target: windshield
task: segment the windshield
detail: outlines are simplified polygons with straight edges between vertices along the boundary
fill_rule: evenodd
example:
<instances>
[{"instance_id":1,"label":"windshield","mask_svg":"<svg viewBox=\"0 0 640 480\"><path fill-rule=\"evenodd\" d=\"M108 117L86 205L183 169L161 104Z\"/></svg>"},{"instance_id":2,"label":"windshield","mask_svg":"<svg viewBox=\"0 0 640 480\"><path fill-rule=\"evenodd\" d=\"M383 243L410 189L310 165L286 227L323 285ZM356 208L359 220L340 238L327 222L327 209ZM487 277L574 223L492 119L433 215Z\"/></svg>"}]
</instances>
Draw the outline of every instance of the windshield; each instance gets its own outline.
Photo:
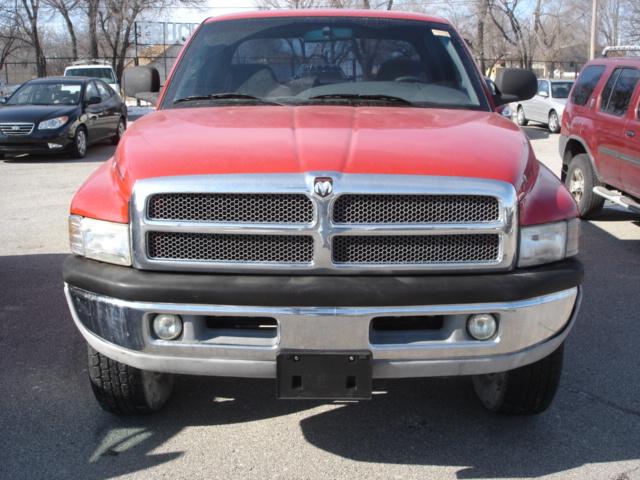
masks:
<instances>
[{"instance_id":1,"label":"windshield","mask_svg":"<svg viewBox=\"0 0 640 480\"><path fill-rule=\"evenodd\" d=\"M573 82L552 82L551 85L552 93L552 97L555 98L565 99L568 98L572 85L573 87Z\"/></svg>"},{"instance_id":2,"label":"windshield","mask_svg":"<svg viewBox=\"0 0 640 480\"><path fill-rule=\"evenodd\" d=\"M111 68L105 68L95 67L93 68L70 68L66 70L64 76L73 77L86 77L97 78L107 83L116 83L115 77Z\"/></svg>"},{"instance_id":3,"label":"windshield","mask_svg":"<svg viewBox=\"0 0 640 480\"><path fill-rule=\"evenodd\" d=\"M82 85L79 83L33 83L31 84L25 84L10 97L6 104L11 105L77 105L80 100Z\"/></svg>"},{"instance_id":4,"label":"windshield","mask_svg":"<svg viewBox=\"0 0 640 480\"><path fill-rule=\"evenodd\" d=\"M322 103L341 104L408 105L428 107L488 109L479 78L472 62L456 33L446 24L394 19L335 17L282 17L221 21L204 24L198 31L177 67L163 101L162 108L204 106L230 103L249 104L267 100L273 104L313 104Z\"/></svg>"}]
</instances>

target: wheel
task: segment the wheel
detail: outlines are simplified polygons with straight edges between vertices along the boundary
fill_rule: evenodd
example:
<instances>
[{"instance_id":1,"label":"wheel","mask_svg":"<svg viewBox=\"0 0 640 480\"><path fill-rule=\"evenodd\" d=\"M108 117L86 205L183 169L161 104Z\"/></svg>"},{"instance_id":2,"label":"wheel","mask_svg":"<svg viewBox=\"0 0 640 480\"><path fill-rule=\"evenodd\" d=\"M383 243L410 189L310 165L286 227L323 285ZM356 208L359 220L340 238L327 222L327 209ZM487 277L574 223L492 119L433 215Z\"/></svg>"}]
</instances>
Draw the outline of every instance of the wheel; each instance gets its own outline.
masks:
<instances>
[{"instance_id":1,"label":"wheel","mask_svg":"<svg viewBox=\"0 0 640 480\"><path fill-rule=\"evenodd\" d=\"M517 111L517 121L518 125L522 126L526 126L528 124L528 120L526 119L524 110L522 106L518 106Z\"/></svg>"},{"instance_id":2,"label":"wheel","mask_svg":"<svg viewBox=\"0 0 640 480\"><path fill-rule=\"evenodd\" d=\"M565 184L576 202L580 217L585 218L602 208L604 203L604 199L593 192L593 188L602 184L597 179L587 154L577 154L570 162L565 180Z\"/></svg>"},{"instance_id":3,"label":"wheel","mask_svg":"<svg viewBox=\"0 0 640 480\"><path fill-rule=\"evenodd\" d=\"M78 158L82 158L86 155L88 142L86 130L82 125L76 131L71 148L71 153L73 157Z\"/></svg>"},{"instance_id":4,"label":"wheel","mask_svg":"<svg viewBox=\"0 0 640 480\"><path fill-rule=\"evenodd\" d=\"M126 122L122 117L119 121L116 131L115 135L112 138L112 143L113 145L117 145L124 134L126 129Z\"/></svg>"},{"instance_id":5,"label":"wheel","mask_svg":"<svg viewBox=\"0 0 640 480\"><path fill-rule=\"evenodd\" d=\"M113 360L96 351L88 346L88 356L89 374L93 392L98 402L103 409L110 413L127 415L152 413L160 409L167 401L173 388L174 377L170 375L140 370Z\"/></svg>"},{"instance_id":6,"label":"wheel","mask_svg":"<svg viewBox=\"0 0 640 480\"><path fill-rule=\"evenodd\" d=\"M550 132L555 134L560 132L561 127L560 126L560 121L556 112L552 110L549 114L548 121L548 128Z\"/></svg>"},{"instance_id":7,"label":"wheel","mask_svg":"<svg viewBox=\"0 0 640 480\"><path fill-rule=\"evenodd\" d=\"M546 410L550 405L556 393L562 369L564 344L561 344L559 348L548 356L534 363L510 371L491 374L473 376L473 384L475 392L484 407L493 412L498 413L528 415L538 414Z\"/></svg>"}]
</instances>

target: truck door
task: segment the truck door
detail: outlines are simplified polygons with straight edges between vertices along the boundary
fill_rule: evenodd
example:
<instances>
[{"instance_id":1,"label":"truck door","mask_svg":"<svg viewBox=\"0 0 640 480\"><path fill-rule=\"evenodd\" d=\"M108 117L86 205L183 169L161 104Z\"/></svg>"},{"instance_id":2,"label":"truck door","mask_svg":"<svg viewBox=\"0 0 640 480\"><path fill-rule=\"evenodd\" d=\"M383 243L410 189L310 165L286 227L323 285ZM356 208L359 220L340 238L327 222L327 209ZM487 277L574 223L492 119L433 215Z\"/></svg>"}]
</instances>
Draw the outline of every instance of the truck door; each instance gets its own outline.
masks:
<instances>
[{"instance_id":1,"label":"truck door","mask_svg":"<svg viewBox=\"0 0 640 480\"><path fill-rule=\"evenodd\" d=\"M623 147L620 157L622 183L624 191L636 197L640 197L640 70L634 69L635 73L635 93L631 98L630 106L623 134Z\"/></svg>"},{"instance_id":2,"label":"truck door","mask_svg":"<svg viewBox=\"0 0 640 480\"><path fill-rule=\"evenodd\" d=\"M635 84L629 89L633 79L629 69L623 68L615 68L608 79L602 91L599 104L596 109L594 121L594 134L597 151L593 153L597 156L596 162L598 171L602 180L606 183L616 188L622 189L621 175L621 165L620 154L624 144L624 132L626 121L626 115Z\"/></svg>"}]
</instances>

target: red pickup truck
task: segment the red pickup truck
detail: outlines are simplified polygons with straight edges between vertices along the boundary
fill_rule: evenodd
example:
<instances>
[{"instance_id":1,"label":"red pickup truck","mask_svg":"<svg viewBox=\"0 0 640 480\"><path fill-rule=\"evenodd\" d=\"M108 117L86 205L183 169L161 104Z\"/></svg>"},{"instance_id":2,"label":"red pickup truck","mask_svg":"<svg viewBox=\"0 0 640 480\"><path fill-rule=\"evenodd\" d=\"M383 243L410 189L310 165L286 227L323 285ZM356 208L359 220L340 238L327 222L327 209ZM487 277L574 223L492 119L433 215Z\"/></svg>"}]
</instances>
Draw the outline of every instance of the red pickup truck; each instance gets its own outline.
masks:
<instances>
[{"instance_id":1,"label":"red pickup truck","mask_svg":"<svg viewBox=\"0 0 640 480\"><path fill-rule=\"evenodd\" d=\"M537 161L525 133L495 111L501 105L532 97L538 87L532 72L505 69L496 80L496 92L491 93L459 34L446 20L422 15L397 12L324 10L243 13L206 20L193 35L159 94L157 110L135 122L125 134L114 155L88 179L73 198L69 225L72 254L64 264L65 291L73 319L89 345L89 376L100 406L114 413L141 413L159 409L170 395L174 373L272 379L278 398L370 399L375 379L470 375L479 399L491 411L534 415L548 408L560 380L564 341L575 322L581 295L582 264L577 260L579 228L575 202L560 181ZM153 96L160 87L156 70L140 67L126 72L124 86L129 95Z\"/></svg>"},{"instance_id":2,"label":"red pickup truck","mask_svg":"<svg viewBox=\"0 0 640 480\"><path fill-rule=\"evenodd\" d=\"M606 198L636 213L640 213L640 57L612 57L593 60L583 68L572 90L563 116L560 143L560 153L563 159L562 177L577 203L580 216L587 217L601 209Z\"/></svg>"}]
</instances>

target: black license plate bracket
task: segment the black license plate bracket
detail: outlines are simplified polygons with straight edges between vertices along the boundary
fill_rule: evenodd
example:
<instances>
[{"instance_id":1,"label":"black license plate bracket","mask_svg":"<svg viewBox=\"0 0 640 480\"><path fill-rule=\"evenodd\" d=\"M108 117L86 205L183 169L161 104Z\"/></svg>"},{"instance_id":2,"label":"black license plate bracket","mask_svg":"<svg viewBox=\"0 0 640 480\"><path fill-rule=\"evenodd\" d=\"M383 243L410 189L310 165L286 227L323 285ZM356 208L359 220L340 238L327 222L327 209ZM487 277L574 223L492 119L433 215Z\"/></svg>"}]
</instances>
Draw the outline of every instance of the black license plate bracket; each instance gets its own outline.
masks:
<instances>
[{"instance_id":1,"label":"black license plate bracket","mask_svg":"<svg viewBox=\"0 0 640 480\"><path fill-rule=\"evenodd\" d=\"M362 400L371 398L372 384L372 361L371 352L367 351L340 352L296 351L282 351L277 358L277 397L283 399L320 399L343 400Z\"/></svg>"}]
</instances>

